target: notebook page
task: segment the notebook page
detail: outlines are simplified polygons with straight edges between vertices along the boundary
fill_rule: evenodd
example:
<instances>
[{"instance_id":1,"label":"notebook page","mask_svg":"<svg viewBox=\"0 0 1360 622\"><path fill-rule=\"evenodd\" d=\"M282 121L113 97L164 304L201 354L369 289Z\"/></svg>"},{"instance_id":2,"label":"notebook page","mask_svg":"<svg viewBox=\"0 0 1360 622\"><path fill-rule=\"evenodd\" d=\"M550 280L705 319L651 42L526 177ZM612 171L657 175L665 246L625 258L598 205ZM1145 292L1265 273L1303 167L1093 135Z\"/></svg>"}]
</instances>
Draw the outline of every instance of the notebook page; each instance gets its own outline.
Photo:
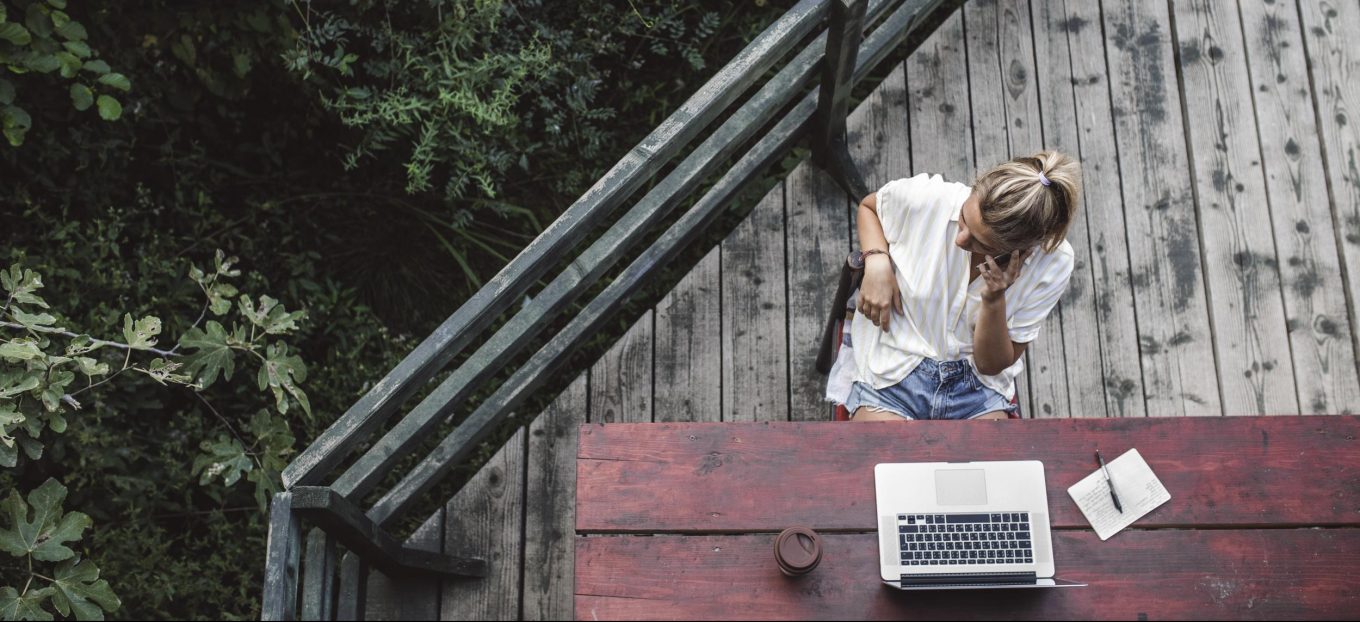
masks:
<instances>
[{"instance_id":1,"label":"notebook page","mask_svg":"<svg viewBox=\"0 0 1360 622\"><path fill-rule=\"evenodd\" d=\"M1123 509L1122 513L1115 508L1104 472L1099 468L1067 490L1103 542L1171 498L1169 493L1136 449L1132 449L1106 464Z\"/></svg>"}]
</instances>

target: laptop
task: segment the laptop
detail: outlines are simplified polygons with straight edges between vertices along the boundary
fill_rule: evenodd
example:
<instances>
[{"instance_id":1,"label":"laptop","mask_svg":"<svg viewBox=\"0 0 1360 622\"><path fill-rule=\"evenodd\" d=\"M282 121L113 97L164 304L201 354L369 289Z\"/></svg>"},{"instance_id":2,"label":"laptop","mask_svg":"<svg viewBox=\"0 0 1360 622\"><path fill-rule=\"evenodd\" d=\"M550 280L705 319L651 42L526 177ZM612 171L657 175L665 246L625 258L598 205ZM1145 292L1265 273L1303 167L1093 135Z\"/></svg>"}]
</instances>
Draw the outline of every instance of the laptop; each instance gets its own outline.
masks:
<instances>
[{"instance_id":1,"label":"laptop","mask_svg":"<svg viewBox=\"0 0 1360 622\"><path fill-rule=\"evenodd\" d=\"M957 463L889 463L875 465L876 506L879 518L879 541L882 581L893 587L905 590L1001 589L1069 587L1086 584L1056 579L1043 464L1037 461L994 461Z\"/></svg>"}]
</instances>

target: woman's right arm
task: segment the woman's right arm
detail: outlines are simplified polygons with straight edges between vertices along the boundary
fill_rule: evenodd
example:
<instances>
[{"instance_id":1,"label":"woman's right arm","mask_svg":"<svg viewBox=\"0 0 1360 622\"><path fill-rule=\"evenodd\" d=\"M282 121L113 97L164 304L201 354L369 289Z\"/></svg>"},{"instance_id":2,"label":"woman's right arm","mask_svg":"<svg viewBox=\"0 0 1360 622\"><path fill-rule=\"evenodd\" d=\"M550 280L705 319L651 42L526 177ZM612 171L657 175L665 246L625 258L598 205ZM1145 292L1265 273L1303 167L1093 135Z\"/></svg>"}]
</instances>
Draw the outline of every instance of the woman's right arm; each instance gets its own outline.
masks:
<instances>
[{"instance_id":1,"label":"woman's right arm","mask_svg":"<svg viewBox=\"0 0 1360 622\"><path fill-rule=\"evenodd\" d=\"M878 327L887 332L892 309L904 313L891 259L887 253L889 246L877 213L876 199L877 193L870 193L860 202L857 214L857 228L862 251L881 250L886 252L871 255L865 258L865 267L859 295L859 311Z\"/></svg>"}]
</instances>

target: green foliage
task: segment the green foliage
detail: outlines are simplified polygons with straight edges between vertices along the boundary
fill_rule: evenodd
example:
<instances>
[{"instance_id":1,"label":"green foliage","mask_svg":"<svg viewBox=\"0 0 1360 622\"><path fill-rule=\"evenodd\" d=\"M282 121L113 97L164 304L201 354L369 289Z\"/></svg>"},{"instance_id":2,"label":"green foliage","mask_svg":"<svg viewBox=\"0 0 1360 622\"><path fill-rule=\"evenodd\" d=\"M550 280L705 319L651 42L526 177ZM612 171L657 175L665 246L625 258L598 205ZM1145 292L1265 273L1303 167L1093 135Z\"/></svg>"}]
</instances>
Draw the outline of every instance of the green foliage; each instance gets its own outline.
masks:
<instances>
[{"instance_id":1,"label":"green foliage","mask_svg":"<svg viewBox=\"0 0 1360 622\"><path fill-rule=\"evenodd\" d=\"M254 357L259 367L259 391L271 390L279 418L262 408L250 418L246 430L252 441L247 446L233 424L201 396L197 397L226 427L215 441L204 441L192 465L201 486L237 484L244 473L254 485L254 502L263 509L270 494L279 490L279 475L296 441L283 416L296 402L310 418L310 402L300 385L306 378L306 365L280 338L296 332L305 312L288 312L274 297L260 296L257 303L242 294L232 318L232 306L220 304L221 295L238 290L224 279L241 276L233 258L218 250L212 275L192 265L187 272L205 298L198 322L211 312L234 320L231 338L217 321L209 321L207 334L191 324L178 345L199 351L188 356L155 348L164 325L158 317L123 314L120 344L66 331L38 291L45 286L40 273L16 264L0 272L5 302L0 309L0 328L19 334L0 343L0 465L13 468L19 464L20 451L32 460L42 460L46 431L61 435L69 430L66 416L82 408L77 396L132 370L161 385L182 385L199 392L216 383L221 367L230 368L235 350ZM0 528L0 551L28 559L29 574L20 589L5 585L0 593L0 611L6 619L53 619L46 607L78 619L103 619L103 611L117 609L119 602L93 562L80 560L67 544L80 539L92 521L85 513L61 511L68 489L51 477L24 500L15 489L0 505L0 512L8 521L8 528ZM115 373L110 362L87 356L102 348L123 352ZM42 573L33 569L33 562L64 562ZM133 359L134 351L159 354L144 364ZM73 388L77 372L85 376L85 387ZM176 373L183 365L177 358L189 361L188 374ZM34 587L34 578L45 580L49 585Z\"/></svg>"},{"instance_id":2,"label":"green foliage","mask_svg":"<svg viewBox=\"0 0 1360 622\"><path fill-rule=\"evenodd\" d=\"M80 560L76 552L64 544L81 539L83 533L91 524L91 518L79 512L64 512L61 507L68 490L55 479L49 479L28 495L28 502L14 489L0 505L0 524L8 525L0 527L0 551L26 559L29 576L22 590L7 586L0 588L0 616L7 620L50 620L54 617L44 607L49 604L63 616L73 615L79 620L103 620L105 611L116 611L121 604L107 582L99 577L99 569L89 560ZM34 562L59 562L52 571L40 566L41 573L34 570Z\"/></svg>"},{"instance_id":3,"label":"green foliage","mask_svg":"<svg viewBox=\"0 0 1360 622\"><path fill-rule=\"evenodd\" d=\"M77 111L86 111L96 100L100 117L108 121L118 120L122 113L122 106L118 99L108 93L130 91L132 82L125 75L113 72L107 63L99 59L87 42L87 29L65 12L65 0L2 0L0 4L0 130L13 148L22 145L32 125L31 113L17 103L16 87L4 74L57 74L61 81L50 78L41 81L41 88L50 87L56 82L67 81L71 103ZM24 16L21 24L17 19L20 13ZM95 100L96 90L106 91L98 94Z\"/></svg>"},{"instance_id":4,"label":"green foliage","mask_svg":"<svg viewBox=\"0 0 1360 622\"><path fill-rule=\"evenodd\" d=\"M0 550L19 557L30 556L39 561L60 561L69 559L76 554L63 543L79 539L91 522L88 516L77 512L63 514L60 506L67 493L65 487L52 478L29 494L27 505L17 490L11 490L9 497L0 503L0 512L9 519L10 525L9 529L0 529ZM27 520L31 510L33 520Z\"/></svg>"},{"instance_id":5,"label":"green foliage","mask_svg":"<svg viewBox=\"0 0 1360 622\"><path fill-rule=\"evenodd\" d=\"M296 447L314 438L633 145L782 9L756 2L636 3L628 0L479 2L201 3L133 0L45 7L76 15L47 35L80 62L20 74L0 66L0 108L10 129L23 125L22 146L0 148L0 269L10 303L0 322L0 425L13 444L0 443L15 465L0 469L0 490L32 491L52 477L71 489L66 504L90 516L96 527L64 545L94 562L119 594L136 594L114 615L135 619L257 617L265 526L261 509ZM26 571L0 562L0 610L7 616L63 614L41 579L25 593ZM0 0L6 23L24 24L29 0ZM234 264L225 253L204 265L215 247L245 259ZM0 33L0 52L21 48ZM523 54L535 69L517 78ZM51 380L34 370L55 365ZM144 320L161 319L159 335Z\"/></svg>"},{"instance_id":6,"label":"green foliage","mask_svg":"<svg viewBox=\"0 0 1360 622\"><path fill-rule=\"evenodd\" d=\"M103 611L116 611L122 604L111 589L106 580L99 578L100 570L89 560L79 561L73 558L61 563L54 572L52 603L63 616L73 616L78 620L103 620Z\"/></svg>"}]
</instances>

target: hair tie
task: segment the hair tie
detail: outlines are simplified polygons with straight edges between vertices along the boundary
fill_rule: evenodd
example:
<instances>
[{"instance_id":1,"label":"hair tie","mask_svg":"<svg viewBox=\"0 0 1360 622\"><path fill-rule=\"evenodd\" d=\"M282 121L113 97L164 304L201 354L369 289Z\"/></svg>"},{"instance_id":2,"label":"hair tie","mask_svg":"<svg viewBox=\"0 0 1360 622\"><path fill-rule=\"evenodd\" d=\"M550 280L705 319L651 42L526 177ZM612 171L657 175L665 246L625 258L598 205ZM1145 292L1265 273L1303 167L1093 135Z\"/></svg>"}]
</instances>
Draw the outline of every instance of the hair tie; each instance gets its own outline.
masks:
<instances>
[{"instance_id":1,"label":"hair tie","mask_svg":"<svg viewBox=\"0 0 1360 622\"><path fill-rule=\"evenodd\" d=\"M1040 182L1043 186L1047 187L1051 185L1051 181L1046 177L1042 171L1038 172Z\"/></svg>"}]
</instances>

